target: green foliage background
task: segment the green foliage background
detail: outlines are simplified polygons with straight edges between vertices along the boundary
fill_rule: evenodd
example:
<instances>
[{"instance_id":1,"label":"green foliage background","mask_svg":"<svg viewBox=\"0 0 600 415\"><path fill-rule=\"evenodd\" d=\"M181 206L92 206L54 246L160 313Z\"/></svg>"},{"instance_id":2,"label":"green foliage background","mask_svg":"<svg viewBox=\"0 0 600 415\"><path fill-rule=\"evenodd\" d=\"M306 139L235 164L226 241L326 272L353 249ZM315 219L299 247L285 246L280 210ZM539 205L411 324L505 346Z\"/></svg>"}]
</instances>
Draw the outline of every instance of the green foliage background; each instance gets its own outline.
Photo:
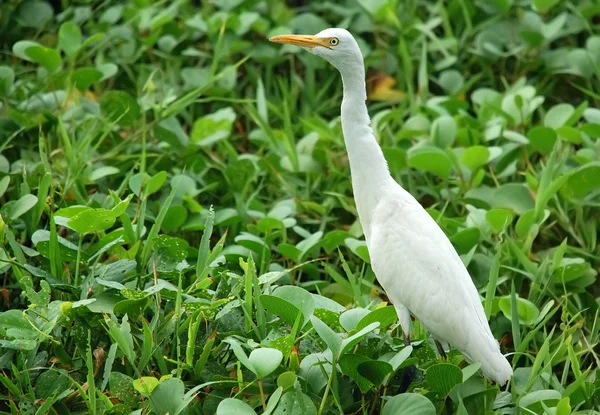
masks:
<instances>
[{"instance_id":1,"label":"green foliage background","mask_svg":"<svg viewBox=\"0 0 600 415\"><path fill-rule=\"evenodd\" d=\"M74 413L113 414L460 414L593 414L600 406L598 287L600 196L600 5L597 1L514 0L349 0L334 2L230 0L220 1L6 1L0 4L0 274L0 412L14 414ZM403 345L394 309L377 285L353 201L339 117L342 90L338 73L325 63L297 48L268 43L267 37L287 33L315 33L329 26L347 27L359 40L368 68L369 107L375 131L395 178L423 204L452 240L477 285L495 336L516 371L506 388L490 384L453 349L445 362L418 321L413 321L411 347Z\"/></svg>"}]
</instances>

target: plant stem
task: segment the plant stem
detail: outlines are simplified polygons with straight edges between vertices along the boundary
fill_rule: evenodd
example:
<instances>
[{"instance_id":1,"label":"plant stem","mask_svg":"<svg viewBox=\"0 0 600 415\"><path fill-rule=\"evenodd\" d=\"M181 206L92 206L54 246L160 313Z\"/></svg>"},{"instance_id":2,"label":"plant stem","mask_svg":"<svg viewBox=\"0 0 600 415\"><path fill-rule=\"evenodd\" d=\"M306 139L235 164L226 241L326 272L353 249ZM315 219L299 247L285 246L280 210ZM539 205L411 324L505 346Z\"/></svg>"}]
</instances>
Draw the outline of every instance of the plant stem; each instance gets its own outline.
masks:
<instances>
[{"instance_id":1,"label":"plant stem","mask_svg":"<svg viewBox=\"0 0 600 415\"><path fill-rule=\"evenodd\" d=\"M264 393L261 379L257 378L261 397L261 399L263 408L263 412L266 412L266 404L265 397Z\"/></svg>"},{"instance_id":2,"label":"plant stem","mask_svg":"<svg viewBox=\"0 0 600 415\"><path fill-rule=\"evenodd\" d=\"M80 234L79 236L78 251L77 249L76 266L75 272L74 283L75 287L79 287L79 272L81 256L82 243L83 239L83 235Z\"/></svg>"},{"instance_id":3,"label":"plant stem","mask_svg":"<svg viewBox=\"0 0 600 415\"><path fill-rule=\"evenodd\" d=\"M317 415L322 415L324 408L328 395L331 385L334 373L335 368L335 364L333 364L331 369L331 373L329 377L327 385L322 398L318 413Z\"/></svg>"}]
</instances>

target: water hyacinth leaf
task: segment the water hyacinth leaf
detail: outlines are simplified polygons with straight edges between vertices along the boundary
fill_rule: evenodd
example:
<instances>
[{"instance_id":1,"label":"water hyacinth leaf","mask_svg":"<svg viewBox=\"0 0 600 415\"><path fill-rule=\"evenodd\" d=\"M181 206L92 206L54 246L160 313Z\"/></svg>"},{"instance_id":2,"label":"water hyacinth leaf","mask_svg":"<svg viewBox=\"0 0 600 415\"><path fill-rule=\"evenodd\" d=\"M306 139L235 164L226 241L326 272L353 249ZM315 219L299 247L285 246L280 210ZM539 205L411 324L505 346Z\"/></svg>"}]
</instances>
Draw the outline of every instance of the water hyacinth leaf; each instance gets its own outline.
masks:
<instances>
[{"instance_id":1,"label":"water hyacinth leaf","mask_svg":"<svg viewBox=\"0 0 600 415\"><path fill-rule=\"evenodd\" d=\"M283 358L282 352L276 349L270 348L257 348L250 353L249 360L254 368L257 377L262 379L269 375L278 368Z\"/></svg>"},{"instance_id":2,"label":"water hyacinth leaf","mask_svg":"<svg viewBox=\"0 0 600 415\"><path fill-rule=\"evenodd\" d=\"M524 298L517 297L517 305L518 319L520 324L527 325L535 324L540 312L536 305ZM498 304L500 309L506 317L510 320L512 319L512 309L511 296L507 295L499 298Z\"/></svg>"},{"instance_id":3,"label":"water hyacinth leaf","mask_svg":"<svg viewBox=\"0 0 600 415\"><path fill-rule=\"evenodd\" d=\"M383 415L411 414L412 415L436 415L437 413L434 405L428 398L422 395L414 393L405 393L403 394L397 395L388 400L383 409Z\"/></svg>"},{"instance_id":4,"label":"water hyacinth leaf","mask_svg":"<svg viewBox=\"0 0 600 415\"><path fill-rule=\"evenodd\" d=\"M277 386L281 388L284 392L285 391L292 388L295 384L298 377L295 372L287 371L289 372L285 372L278 376L277 381Z\"/></svg>"},{"instance_id":5,"label":"water hyacinth leaf","mask_svg":"<svg viewBox=\"0 0 600 415\"><path fill-rule=\"evenodd\" d=\"M18 9L18 13L16 16L17 21L21 26L33 28L40 30L51 20L54 15L53 9L49 3L45 1L39 1L23 2Z\"/></svg>"},{"instance_id":6,"label":"water hyacinth leaf","mask_svg":"<svg viewBox=\"0 0 600 415\"><path fill-rule=\"evenodd\" d=\"M355 345L361 341L370 333L379 327L380 323L379 322L375 322L370 324L353 335L341 341L341 345L340 356L350 351Z\"/></svg>"},{"instance_id":7,"label":"water hyacinth leaf","mask_svg":"<svg viewBox=\"0 0 600 415\"><path fill-rule=\"evenodd\" d=\"M427 369L426 376L427 383L428 383L431 390L437 393L442 397L446 397L455 386L463 382L463 374L460 368L452 364L445 363L441 363L432 366Z\"/></svg>"},{"instance_id":8,"label":"water hyacinth leaf","mask_svg":"<svg viewBox=\"0 0 600 415\"><path fill-rule=\"evenodd\" d=\"M424 172L432 173L443 178L448 178L452 170L452 163L447 153L442 149L435 147L412 147L408 152L408 165L411 167Z\"/></svg>"}]
</instances>

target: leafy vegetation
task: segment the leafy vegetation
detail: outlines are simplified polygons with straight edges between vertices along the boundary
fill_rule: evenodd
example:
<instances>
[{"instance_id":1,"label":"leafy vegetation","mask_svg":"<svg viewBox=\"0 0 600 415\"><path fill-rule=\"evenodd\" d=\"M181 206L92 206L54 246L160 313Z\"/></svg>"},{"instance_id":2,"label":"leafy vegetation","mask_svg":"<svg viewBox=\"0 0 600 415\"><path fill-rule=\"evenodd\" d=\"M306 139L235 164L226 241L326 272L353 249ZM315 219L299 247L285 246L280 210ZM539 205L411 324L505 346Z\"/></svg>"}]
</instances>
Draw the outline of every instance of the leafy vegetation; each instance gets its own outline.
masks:
<instances>
[{"instance_id":1,"label":"leafy vegetation","mask_svg":"<svg viewBox=\"0 0 600 415\"><path fill-rule=\"evenodd\" d=\"M0 253L1 294L0 335L0 411L13 414L76 413L109 414L418 414L592 414L600 406L599 351L598 226L600 218L600 41L600 6L592 0L396 1L293 2L240 0L154 3L148 0L59 2L7 0L0 5ZM296 48L270 44L266 37L290 32L315 33L329 26L345 26L358 37L368 66L369 105L375 131L395 178L421 201L451 239L471 273L496 336L516 371L505 389L488 382L453 349L445 362L418 321L413 321L411 346L404 347L395 312L377 285L352 198L349 171L338 115L342 92L338 73L324 62Z\"/></svg>"}]
</instances>

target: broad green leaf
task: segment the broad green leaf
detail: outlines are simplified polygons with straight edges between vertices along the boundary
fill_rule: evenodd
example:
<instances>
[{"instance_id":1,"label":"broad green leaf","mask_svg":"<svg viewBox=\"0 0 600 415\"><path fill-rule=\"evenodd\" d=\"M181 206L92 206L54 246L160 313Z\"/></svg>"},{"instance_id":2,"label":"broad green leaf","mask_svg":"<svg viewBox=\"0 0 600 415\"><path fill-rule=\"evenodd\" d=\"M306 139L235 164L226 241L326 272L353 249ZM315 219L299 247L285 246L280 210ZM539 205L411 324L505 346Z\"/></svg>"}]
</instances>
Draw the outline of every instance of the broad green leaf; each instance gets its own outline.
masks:
<instances>
[{"instance_id":1,"label":"broad green leaf","mask_svg":"<svg viewBox=\"0 0 600 415\"><path fill-rule=\"evenodd\" d=\"M340 352L342 348L342 339L335 332L319 319L313 315L310 319L316 332L327 345L331 351L335 360L337 360L339 356Z\"/></svg>"},{"instance_id":2,"label":"broad green leaf","mask_svg":"<svg viewBox=\"0 0 600 415\"><path fill-rule=\"evenodd\" d=\"M83 67L75 70L71 76L71 81L76 88L82 91L85 91L89 89L91 85L102 80L103 75L101 71L93 67Z\"/></svg>"},{"instance_id":3,"label":"broad green leaf","mask_svg":"<svg viewBox=\"0 0 600 415\"><path fill-rule=\"evenodd\" d=\"M283 358L283 354L279 350L271 348L257 348L250 353L249 360L254 368L257 377L262 379L269 375L278 368Z\"/></svg>"},{"instance_id":4,"label":"broad green leaf","mask_svg":"<svg viewBox=\"0 0 600 415\"><path fill-rule=\"evenodd\" d=\"M219 415L256 415L256 413L251 406L240 400L232 398L226 398L219 403L216 414Z\"/></svg>"},{"instance_id":5,"label":"broad green leaf","mask_svg":"<svg viewBox=\"0 0 600 415\"><path fill-rule=\"evenodd\" d=\"M83 210L72 217L68 220L67 225L72 229L81 234L87 234L105 230L113 226L116 220L116 217L112 211L101 208L96 209L88 208Z\"/></svg>"},{"instance_id":6,"label":"broad green leaf","mask_svg":"<svg viewBox=\"0 0 600 415\"><path fill-rule=\"evenodd\" d=\"M78 25L72 21L67 21L60 26L58 34L58 48L64 51L68 57L72 58L76 55L79 50L81 46L82 40L82 36L81 31Z\"/></svg>"},{"instance_id":7,"label":"broad green leaf","mask_svg":"<svg viewBox=\"0 0 600 415\"><path fill-rule=\"evenodd\" d=\"M495 191L493 199L494 207L497 208L507 208L513 210L518 214L522 214L535 207L535 202L530 192L525 185L516 183L509 183L501 186Z\"/></svg>"},{"instance_id":8,"label":"broad green leaf","mask_svg":"<svg viewBox=\"0 0 600 415\"><path fill-rule=\"evenodd\" d=\"M15 202L10 209L8 213L8 220L14 220L26 213L30 210L36 205L38 200L36 196L29 194L22 197Z\"/></svg>"},{"instance_id":9,"label":"broad green leaf","mask_svg":"<svg viewBox=\"0 0 600 415\"><path fill-rule=\"evenodd\" d=\"M379 322L380 324L378 328L384 330L392 324L397 321L397 314L395 308L392 306L387 306L385 307L380 307L372 311L363 317L361 319L356 326L355 330L361 330L371 324L375 322Z\"/></svg>"},{"instance_id":10,"label":"broad green leaf","mask_svg":"<svg viewBox=\"0 0 600 415\"><path fill-rule=\"evenodd\" d=\"M102 113L107 117L109 121L121 124L127 126L133 125L138 119L141 113L141 109L136 99L126 92L117 90L112 90L103 94L100 103Z\"/></svg>"},{"instance_id":11,"label":"broad green leaf","mask_svg":"<svg viewBox=\"0 0 600 415\"><path fill-rule=\"evenodd\" d=\"M53 72L59 68L62 64L62 60L58 51L54 49L38 45L34 45L29 47L25 50L25 54L29 57L31 61L39 64L45 68L49 72Z\"/></svg>"},{"instance_id":12,"label":"broad green leaf","mask_svg":"<svg viewBox=\"0 0 600 415\"><path fill-rule=\"evenodd\" d=\"M461 155L461 162L471 170L475 170L480 167L484 166L489 161L490 153L487 147L481 146L480 145L466 148Z\"/></svg>"},{"instance_id":13,"label":"broad green leaf","mask_svg":"<svg viewBox=\"0 0 600 415\"><path fill-rule=\"evenodd\" d=\"M447 153L442 149L435 147L413 147L408 152L408 165L411 167L421 171L435 174L443 178L448 178L452 170L452 163Z\"/></svg>"},{"instance_id":14,"label":"broad green leaf","mask_svg":"<svg viewBox=\"0 0 600 415\"><path fill-rule=\"evenodd\" d=\"M539 315L539 309L531 302L523 298L517 297L517 305L518 317L520 324L529 325L534 324L537 319ZM499 298L499 305L500 309L507 318L511 321L512 315L511 296L507 295Z\"/></svg>"},{"instance_id":15,"label":"broad green leaf","mask_svg":"<svg viewBox=\"0 0 600 415\"><path fill-rule=\"evenodd\" d=\"M7 66L0 66L0 97L10 96L9 95L12 89L14 83L15 75L13 69Z\"/></svg>"},{"instance_id":16,"label":"broad green leaf","mask_svg":"<svg viewBox=\"0 0 600 415\"><path fill-rule=\"evenodd\" d=\"M227 107L205 116L201 117L194 122L190 136L191 140L198 145L203 146L209 146L230 136L236 116L236 115L232 107Z\"/></svg>"},{"instance_id":17,"label":"broad green leaf","mask_svg":"<svg viewBox=\"0 0 600 415\"><path fill-rule=\"evenodd\" d=\"M184 400L185 390L184 383L178 379L172 378L159 383L153 390L150 396L150 405L153 411L158 414L175 414L180 404Z\"/></svg>"},{"instance_id":18,"label":"broad green leaf","mask_svg":"<svg viewBox=\"0 0 600 415\"><path fill-rule=\"evenodd\" d=\"M434 405L429 399L422 395L414 393L404 393L393 397L385 403L382 415L397 415L401 414L422 415L436 415L436 410Z\"/></svg>"},{"instance_id":19,"label":"broad green leaf","mask_svg":"<svg viewBox=\"0 0 600 415\"><path fill-rule=\"evenodd\" d=\"M371 359L366 356L352 353L347 353L339 359L339 364L343 374L350 376L356 382L360 389L362 393L364 393L371 389L373 385L369 380L361 375L358 370L359 365L365 362L371 361Z\"/></svg>"},{"instance_id":20,"label":"broad green leaf","mask_svg":"<svg viewBox=\"0 0 600 415\"><path fill-rule=\"evenodd\" d=\"M362 376L367 379L376 386L382 385L390 373L394 372L392 366L388 363L383 361L377 360L368 360L363 362L358 365L358 373Z\"/></svg>"},{"instance_id":21,"label":"broad green leaf","mask_svg":"<svg viewBox=\"0 0 600 415\"><path fill-rule=\"evenodd\" d=\"M463 382L463 374L460 368L452 364L444 363L436 364L428 368L426 372L426 379L431 390L439 394L441 397L445 398L456 385Z\"/></svg>"},{"instance_id":22,"label":"broad green leaf","mask_svg":"<svg viewBox=\"0 0 600 415\"><path fill-rule=\"evenodd\" d=\"M600 189L600 180L598 179L600 176L600 163L597 162L586 166L571 175L567 181L563 186L563 192L570 197L576 199L582 199L591 193Z\"/></svg>"}]
</instances>

